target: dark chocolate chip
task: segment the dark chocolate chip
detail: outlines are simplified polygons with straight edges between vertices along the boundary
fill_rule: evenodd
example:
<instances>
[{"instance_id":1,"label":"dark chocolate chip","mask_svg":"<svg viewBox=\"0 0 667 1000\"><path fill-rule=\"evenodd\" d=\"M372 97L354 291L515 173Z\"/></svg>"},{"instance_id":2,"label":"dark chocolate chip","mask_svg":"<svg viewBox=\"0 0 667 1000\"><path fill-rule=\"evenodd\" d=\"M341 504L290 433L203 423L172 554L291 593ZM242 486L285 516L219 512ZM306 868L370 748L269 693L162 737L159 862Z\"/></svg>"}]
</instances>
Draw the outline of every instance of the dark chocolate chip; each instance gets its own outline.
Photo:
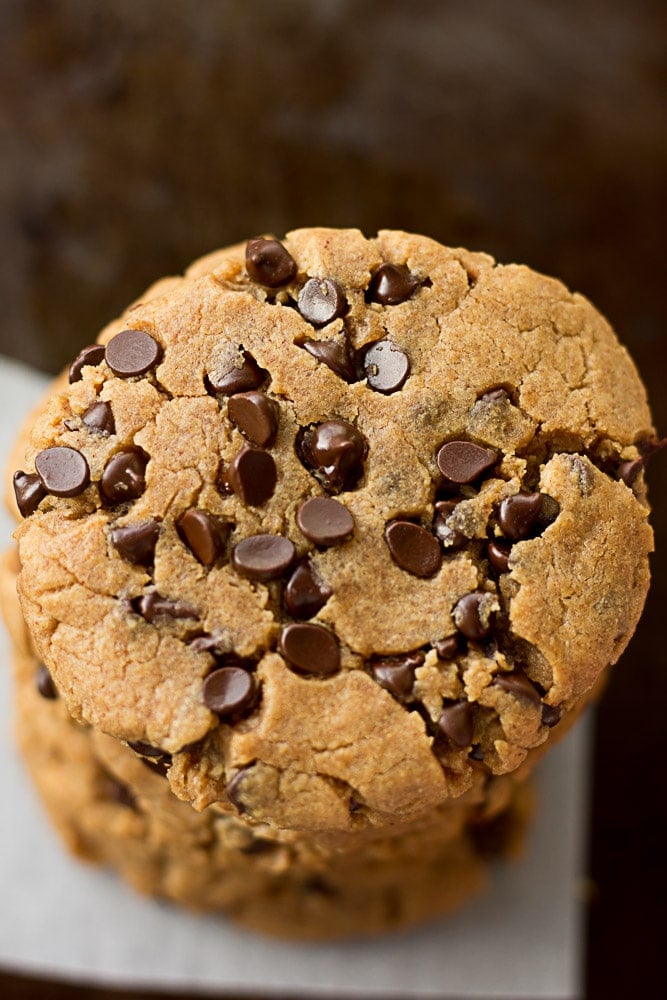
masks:
<instances>
[{"instance_id":1,"label":"dark chocolate chip","mask_svg":"<svg viewBox=\"0 0 667 1000\"><path fill-rule=\"evenodd\" d=\"M299 294L297 303L299 311L305 320L317 328L324 326L341 316L347 311L348 305L342 290L336 282L328 278L310 278L305 283Z\"/></svg>"},{"instance_id":2,"label":"dark chocolate chip","mask_svg":"<svg viewBox=\"0 0 667 1000\"><path fill-rule=\"evenodd\" d=\"M556 500L549 495L541 493L541 506L536 524L537 528L542 531L556 520L560 512L560 506Z\"/></svg>"},{"instance_id":3,"label":"dark chocolate chip","mask_svg":"<svg viewBox=\"0 0 667 1000\"><path fill-rule=\"evenodd\" d=\"M223 552L233 526L228 523L223 523L208 512L192 507L177 520L177 529L180 536L189 550L204 566L209 567L213 565Z\"/></svg>"},{"instance_id":4,"label":"dark chocolate chip","mask_svg":"<svg viewBox=\"0 0 667 1000\"><path fill-rule=\"evenodd\" d=\"M406 699L411 695L415 679L415 669L424 663L424 656L422 652L408 653L404 656L376 660L371 663L371 670L376 681L399 700Z\"/></svg>"},{"instance_id":5,"label":"dark chocolate chip","mask_svg":"<svg viewBox=\"0 0 667 1000\"><path fill-rule=\"evenodd\" d=\"M226 786L226 793L229 800L237 809L240 814L247 813L247 806L241 799L242 786L248 774L254 766L255 761L240 768Z\"/></svg>"},{"instance_id":6,"label":"dark chocolate chip","mask_svg":"<svg viewBox=\"0 0 667 1000\"><path fill-rule=\"evenodd\" d=\"M469 441L459 440L448 442L441 447L437 454L437 464L443 476L449 481L460 485L473 483L485 472L494 466L499 456L493 449L485 448Z\"/></svg>"},{"instance_id":7,"label":"dark chocolate chip","mask_svg":"<svg viewBox=\"0 0 667 1000\"><path fill-rule=\"evenodd\" d=\"M471 745L473 736L473 707L468 701L462 700L444 706L437 723L438 729L457 748L465 748Z\"/></svg>"},{"instance_id":8,"label":"dark chocolate chip","mask_svg":"<svg viewBox=\"0 0 667 1000\"><path fill-rule=\"evenodd\" d=\"M286 610L292 618L307 619L313 617L326 603L333 591L316 576L312 563L308 559L296 567L285 587L284 597Z\"/></svg>"},{"instance_id":9,"label":"dark chocolate chip","mask_svg":"<svg viewBox=\"0 0 667 1000\"><path fill-rule=\"evenodd\" d=\"M228 405L228 414L230 419L250 441L262 448L270 447L274 442L278 427L279 412L277 403L262 392L256 391L237 393L230 397Z\"/></svg>"},{"instance_id":10,"label":"dark chocolate chip","mask_svg":"<svg viewBox=\"0 0 667 1000\"><path fill-rule=\"evenodd\" d=\"M103 345L95 344L84 347L79 353L72 363L69 369L69 382L74 383L82 378L82 370L84 366L97 366L105 359L105 348Z\"/></svg>"},{"instance_id":11,"label":"dark chocolate chip","mask_svg":"<svg viewBox=\"0 0 667 1000\"><path fill-rule=\"evenodd\" d=\"M103 471L99 486L101 496L108 504L113 505L136 499L143 494L145 487L145 472L149 457L137 450L126 450L115 453L107 463Z\"/></svg>"},{"instance_id":12,"label":"dark chocolate chip","mask_svg":"<svg viewBox=\"0 0 667 1000\"><path fill-rule=\"evenodd\" d=\"M152 591L135 600L136 611L149 623L153 623L160 619L180 619L195 618L199 615L196 609L184 602L163 597L156 591Z\"/></svg>"},{"instance_id":13,"label":"dark chocolate chip","mask_svg":"<svg viewBox=\"0 0 667 1000\"><path fill-rule=\"evenodd\" d=\"M487 548L487 556L491 564L498 573L506 573L509 569L509 558L511 551L511 543L500 538L489 541Z\"/></svg>"},{"instance_id":14,"label":"dark chocolate chip","mask_svg":"<svg viewBox=\"0 0 667 1000\"><path fill-rule=\"evenodd\" d=\"M128 741L128 745L140 758L142 763L154 772L165 777L172 764L172 755L145 742L141 741Z\"/></svg>"},{"instance_id":15,"label":"dark chocolate chip","mask_svg":"<svg viewBox=\"0 0 667 1000\"><path fill-rule=\"evenodd\" d=\"M251 580L266 581L278 579L283 576L293 563L296 551L292 542L283 536L270 534L259 534L243 539L233 548L232 561L235 569L243 576Z\"/></svg>"},{"instance_id":16,"label":"dark chocolate chip","mask_svg":"<svg viewBox=\"0 0 667 1000\"><path fill-rule=\"evenodd\" d=\"M472 748L469 754L469 758L475 761L482 762L484 761L484 752L479 744L473 744Z\"/></svg>"},{"instance_id":17,"label":"dark chocolate chip","mask_svg":"<svg viewBox=\"0 0 667 1000\"><path fill-rule=\"evenodd\" d=\"M244 446L234 458L226 470L226 479L234 493L238 495L246 505L258 507L267 502L273 494L277 481L277 470L275 462L270 453L251 446Z\"/></svg>"},{"instance_id":18,"label":"dark chocolate chip","mask_svg":"<svg viewBox=\"0 0 667 1000\"><path fill-rule=\"evenodd\" d=\"M161 348L151 335L142 330L128 329L120 332L110 339L106 347L106 362L114 373L119 377L128 378L143 375L156 365L161 356Z\"/></svg>"},{"instance_id":19,"label":"dark chocolate chip","mask_svg":"<svg viewBox=\"0 0 667 1000\"><path fill-rule=\"evenodd\" d=\"M397 520L388 524L385 529L385 539L394 562L402 569L418 577L425 578L434 576L440 568L442 560L442 554L439 544L432 534L424 528L409 521Z\"/></svg>"},{"instance_id":20,"label":"dark chocolate chip","mask_svg":"<svg viewBox=\"0 0 667 1000\"><path fill-rule=\"evenodd\" d=\"M156 543L160 532L160 523L152 519L117 527L111 528L111 539L114 546L122 557L130 563L147 566L153 562Z\"/></svg>"},{"instance_id":21,"label":"dark chocolate chip","mask_svg":"<svg viewBox=\"0 0 667 1000\"><path fill-rule=\"evenodd\" d=\"M498 512L498 524L505 535L515 541L527 538L536 522L540 512L543 498L539 492L527 494L520 493L506 498L501 501Z\"/></svg>"},{"instance_id":22,"label":"dark chocolate chip","mask_svg":"<svg viewBox=\"0 0 667 1000\"><path fill-rule=\"evenodd\" d=\"M138 740L134 741L128 741L128 745L137 755L153 758L168 756L163 750L143 741Z\"/></svg>"},{"instance_id":23,"label":"dark chocolate chip","mask_svg":"<svg viewBox=\"0 0 667 1000\"><path fill-rule=\"evenodd\" d=\"M320 625L313 623L293 623L284 627L280 636L279 650L288 662L291 668L299 673L325 676L336 673L340 666L340 651L338 641L332 632Z\"/></svg>"},{"instance_id":24,"label":"dark chocolate chip","mask_svg":"<svg viewBox=\"0 0 667 1000\"><path fill-rule=\"evenodd\" d=\"M366 449L365 439L353 424L341 419L332 419L305 431L298 445L300 456L308 468L316 472L326 488L332 491L351 490L363 475L363 461Z\"/></svg>"},{"instance_id":25,"label":"dark chocolate chip","mask_svg":"<svg viewBox=\"0 0 667 1000\"><path fill-rule=\"evenodd\" d=\"M58 692L48 668L41 662L37 669L35 681L37 692L45 699L50 700L54 700L58 699Z\"/></svg>"},{"instance_id":26,"label":"dark chocolate chip","mask_svg":"<svg viewBox=\"0 0 667 1000\"><path fill-rule=\"evenodd\" d=\"M217 654L221 654L225 652L225 648L223 642L223 638L219 635L214 635L210 633L200 633L187 642L189 646L194 652L208 652Z\"/></svg>"},{"instance_id":27,"label":"dark chocolate chip","mask_svg":"<svg viewBox=\"0 0 667 1000\"><path fill-rule=\"evenodd\" d=\"M627 487L632 488L640 473L644 469L645 462L643 458L633 460L624 462L619 465L617 469L617 476L620 481L624 482Z\"/></svg>"},{"instance_id":28,"label":"dark chocolate chip","mask_svg":"<svg viewBox=\"0 0 667 1000\"><path fill-rule=\"evenodd\" d=\"M275 239L258 238L248 241L246 246L245 259L247 273L252 280L267 287L274 288L282 286L292 281L297 272L297 264L282 243Z\"/></svg>"},{"instance_id":29,"label":"dark chocolate chip","mask_svg":"<svg viewBox=\"0 0 667 1000\"><path fill-rule=\"evenodd\" d=\"M253 676L239 666L226 666L212 672L205 680L202 690L203 699L206 706L221 717L237 716L252 705L255 695L255 684Z\"/></svg>"},{"instance_id":30,"label":"dark chocolate chip","mask_svg":"<svg viewBox=\"0 0 667 1000\"><path fill-rule=\"evenodd\" d=\"M336 500L326 497L315 497L304 502L299 508L296 515L296 522L303 535L318 546L327 547L342 543L350 537L354 530L354 520L352 515L344 505Z\"/></svg>"},{"instance_id":31,"label":"dark chocolate chip","mask_svg":"<svg viewBox=\"0 0 667 1000\"><path fill-rule=\"evenodd\" d=\"M100 433L107 436L115 433L115 422L111 406L107 401L98 401L90 406L82 416L82 422L89 430Z\"/></svg>"},{"instance_id":32,"label":"dark chocolate chip","mask_svg":"<svg viewBox=\"0 0 667 1000\"><path fill-rule=\"evenodd\" d=\"M454 607L453 615L456 626L466 638L475 641L485 638L491 632L491 616L485 614L484 607L490 596L483 592L472 592L461 598Z\"/></svg>"},{"instance_id":33,"label":"dark chocolate chip","mask_svg":"<svg viewBox=\"0 0 667 1000\"><path fill-rule=\"evenodd\" d=\"M37 474L28 473L18 470L13 477L13 485L17 506L23 518L27 517L34 513L41 501L48 494Z\"/></svg>"},{"instance_id":34,"label":"dark chocolate chip","mask_svg":"<svg viewBox=\"0 0 667 1000\"><path fill-rule=\"evenodd\" d=\"M395 305L408 300L420 284L420 280L404 266L385 263L374 274L369 285L367 297L369 301L375 302L385 305Z\"/></svg>"},{"instance_id":35,"label":"dark chocolate chip","mask_svg":"<svg viewBox=\"0 0 667 1000\"><path fill-rule=\"evenodd\" d=\"M507 401L509 398L508 392L502 388L498 388L487 391L478 397L478 402L483 403L494 403L502 401Z\"/></svg>"},{"instance_id":36,"label":"dark chocolate chip","mask_svg":"<svg viewBox=\"0 0 667 1000\"><path fill-rule=\"evenodd\" d=\"M225 396L231 396L237 393L250 391L258 388L264 381L268 373L259 367L254 359L248 352L244 352L243 360L240 366L229 364L220 369L208 373L205 380L208 391Z\"/></svg>"},{"instance_id":37,"label":"dark chocolate chip","mask_svg":"<svg viewBox=\"0 0 667 1000\"><path fill-rule=\"evenodd\" d=\"M352 356L348 342L305 340L303 346L311 355L331 369L335 374L348 383L358 381L360 376L355 360Z\"/></svg>"},{"instance_id":38,"label":"dark chocolate chip","mask_svg":"<svg viewBox=\"0 0 667 1000\"><path fill-rule=\"evenodd\" d=\"M433 532L435 536L442 544L447 553L459 551L469 543L470 539L459 530L447 526L447 519L457 505L457 501L438 501L435 505L435 517L433 525Z\"/></svg>"},{"instance_id":39,"label":"dark chocolate chip","mask_svg":"<svg viewBox=\"0 0 667 1000\"><path fill-rule=\"evenodd\" d=\"M75 449L68 447L51 447L38 453L35 459L36 472L39 476L44 487L50 494L61 497L72 497L81 494L88 487L90 480L90 474L88 464L82 453Z\"/></svg>"},{"instance_id":40,"label":"dark chocolate chip","mask_svg":"<svg viewBox=\"0 0 667 1000\"><path fill-rule=\"evenodd\" d=\"M106 797L111 801L119 805L135 810L137 809L137 801L129 786L113 777L109 776L106 785Z\"/></svg>"},{"instance_id":41,"label":"dark chocolate chip","mask_svg":"<svg viewBox=\"0 0 667 1000\"><path fill-rule=\"evenodd\" d=\"M406 353L390 340L385 339L372 344L365 352L363 358L363 368L370 388L385 395L391 394L401 389L410 374L410 362Z\"/></svg>"},{"instance_id":42,"label":"dark chocolate chip","mask_svg":"<svg viewBox=\"0 0 667 1000\"><path fill-rule=\"evenodd\" d=\"M435 650L438 658L443 661L448 661L453 659L460 651L460 644L458 635L452 635L445 638L438 640L433 643L433 647Z\"/></svg>"},{"instance_id":43,"label":"dark chocolate chip","mask_svg":"<svg viewBox=\"0 0 667 1000\"><path fill-rule=\"evenodd\" d=\"M516 670L509 673L500 673L495 675L493 682L504 690L511 694L529 701L536 706L542 705L539 693L523 671Z\"/></svg>"},{"instance_id":44,"label":"dark chocolate chip","mask_svg":"<svg viewBox=\"0 0 667 1000\"><path fill-rule=\"evenodd\" d=\"M542 723L551 729L560 722L562 715L562 711L560 707L543 704L542 707Z\"/></svg>"}]
</instances>

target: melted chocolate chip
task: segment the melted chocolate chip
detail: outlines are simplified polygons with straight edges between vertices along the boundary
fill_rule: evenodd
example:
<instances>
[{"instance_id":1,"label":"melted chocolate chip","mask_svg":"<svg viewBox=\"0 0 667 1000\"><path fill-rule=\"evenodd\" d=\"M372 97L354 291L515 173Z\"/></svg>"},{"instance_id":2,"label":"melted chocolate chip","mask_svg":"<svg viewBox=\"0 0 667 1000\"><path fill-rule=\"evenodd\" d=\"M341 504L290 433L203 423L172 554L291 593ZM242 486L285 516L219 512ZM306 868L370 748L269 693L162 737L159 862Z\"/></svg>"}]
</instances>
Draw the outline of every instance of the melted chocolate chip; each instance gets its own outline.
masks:
<instances>
[{"instance_id":1,"label":"melted chocolate chip","mask_svg":"<svg viewBox=\"0 0 667 1000\"><path fill-rule=\"evenodd\" d=\"M347 310L348 305L342 290L336 282L328 278L310 278L305 283L299 294L297 303L299 311L305 320L317 328L324 326L343 315Z\"/></svg>"},{"instance_id":2,"label":"melted chocolate chip","mask_svg":"<svg viewBox=\"0 0 667 1000\"><path fill-rule=\"evenodd\" d=\"M435 517L433 525L433 532L435 536L442 544L447 553L452 553L460 550L469 544L470 539L459 530L448 527L447 520L459 502L452 500L448 501L438 501L435 505Z\"/></svg>"},{"instance_id":3,"label":"melted chocolate chip","mask_svg":"<svg viewBox=\"0 0 667 1000\"><path fill-rule=\"evenodd\" d=\"M231 420L251 442L262 448L270 447L274 442L278 427L279 412L277 403L262 392L256 391L237 393L230 397L228 405L228 415Z\"/></svg>"},{"instance_id":4,"label":"melted chocolate chip","mask_svg":"<svg viewBox=\"0 0 667 1000\"><path fill-rule=\"evenodd\" d=\"M386 339L372 344L365 352L363 358L363 368L370 388L385 395L391 394L401 389L410 374L410 362L406 353L390 340Z\"/></svg>"},{"instance_id":5,"label":"melted chocolate chip","mask_svg":"<svg viewBox=\"0 0 667 1000\"><path fill-rule=\"evenodd\" d=\"M536 706L542 705L539 693L523 671L516 670L509 673L498 673L494 678L494 683L509 693L518 697L529 701Z\"/></svg>"},{"instance_id":6,"label":"melted chocolate chip","mask_svg":"<svg viewBox=\"0 0 667 1000\"><path fill-rule=\"evenodd\" d=\"M448 442L441 447L437 454L437 463L441 473L448 481L459 485L470 484L495 465L498 455L494 450L482 447L469 441L459 440Z\"/></svg>"},{"instance_id":7,"label":"melted chocolate chip","mask_svg":"<svg viewBox=\"0 0 667 1000\"><path fill-rule=\"evenodd\" d=\"M298 453L307 467L317 473L318 478L329 491L349 490L355 487L363 474L363 461L366 449L365 440L359 431L350 423L341 419L332 419L305 431L297 446Z\"/></svg>"},{"instance_id":8,"label":"melted chocolate chip","mask_svg":"<svg viewBox=\"0 0 667 1000\"><path fill-rule=\"evenodd\" d=\"M404 266L385 263L374 274L369 285L367 296L369 301L379 303L383 305L396 305L409 299L420 284L420 280Z\"/></svg>"},{"instance_id":9,"label":"melted chocolate chip","mask_svg":"<svg viewBox=\"0 0 667 1000\"><path fill-rule=\"evenodd\" d=\"M282 243L275 239L258 238L248 241L246 247L245 258L247 273L252 280L267 287L276 288L287 284L293 280L297 272L297 264Z\"/></svg>"},{"instance_id":10,"label":"melted chocolate chip","mask_svg":"<svg viewBox=\"0 0 667 1000\"><path fill-rule=\"evenodd\" d=\"M458 635L452 635L434 642L433 646L439 659L443 661L451 661L460 651L460 643Z\"/></svg>"},{"instance_id":11,"label":"melted chocolate chip","mask_svg":"<svg viewBox=\"0 0 667 1000\"><path fill-rule=\"evenodd\" d=\"M376 660L371 663L371 670L376 681L399 700L407 699L411 695L415 679L415 669L424 663L424 656L422 652L408 653L404 656Z\"/></svg>"},{"instance_id":12,"label":"melted chocolate chip","mask_svg":"<svg viewBox=\"0 0 667 1000\"><path fill-rule=\"evenodd\" d=\"M397 520L388 524L385 529L385 539L394 562L402 569L418 577L425 578L434 576L440 568L442 560L442 555L440 547L433 535L424 528L409 521Z\"/></svg>"},{"instance_id":13,"label":"melted chocolate chip","mask_svg":"<svg viewBox=\"0 0 667 1000\"><path fill-rule=\"evenodd\" d=\"M491 631L491 616L485 613L485 606L489 600L489 595L482 592L474 592L466 595L459 600L455 606L453 613L454 620L457 627L466 638L475 641L485 638Z\"/></svg>"},{"instance_id":14,"label":"melted chocolate chip","mask_svg":"<svg viewBox=\"0 0 667 1000\"><path fill-rule=\"evenodd\" d=\"M331 498L323 497L315 497L306 501L299 507L296 517L297 524L304 536L317 545L324 547L328 547L342 543L350 537L354 530L354 520L352 515L343 504Z\"/></svg>"},{"instance_id":15,"label":"melted chocolate chip","mask_svg":"<svg viewBox=\"0 0 667 1000\"><path fill-rule=\"evenodd\" d=\"M143 494L145 487L145 472L149 457L137 450L126 450L115 453L106 464L99 484L100 494L107 504L113 505L136 499Z\"/></svg>"},{"instance_id":16,"label":"melted chocolate chip","mask_svg":"<svg viewBox=\"0 0 667 1000\"><path fill-rule=\"evenodd\" d=\"M98 401L90 406L82 416L82 423L90 430L107 436L115 433L115 422L111 406L108 402L102 401Z\"/></svg>"},{"instance_id":17,"label":"melted chocolate chip","mask_svg":"<svg viewBox=\"0 0 667 1000\"><path fill-rule=\"evenodd\" d=\"M48 668L41 662L37 669L35 680L36 689L43 699L54 700L58 699L58 692Z\"/></svg>"},{"instance_id":18,"label":"melted chocolate chip","mask_svg":"<svg viewBox=\"0 0 667 1000\"><path fill-rule=\"evenodd\" d=\"M540 493L532 493L528 494L520 493L506 498L501 501L498 512L498 524L505 535L514 541L527 538L536 523L539 516L542 504L542 497Z\"/></svg>"},{"instance_id":19,"label":"melted chocolate chip","mask_svg":"<svg viewBox=\"0 0 667 1000\"><path fill-rule=\"evenodd\" d=\"M314 568L310 560L306 561L297 566L286 585L284 595L285 607L290 616L297 619L307 619L313 617L326 603L333 591L316 576Z\"/></svg>"},{"instance_id":20,"label":"melted chocolate chip","mask_svg":"<svg viewBox=\"0 0 667 1000\"><path fill-rule=\"evenodd\" d=\"M143 618L151 624L161 619L180 619L195 618L199 615L196 609L184 602L163 597L156 591L151 591L133 602L136 609Z\"/></svg>"},{"instance_id":21,"label":"melted chocolate chip","mask_svg":"<svg viewBox=\"0 0 667 1000\"><path fill-rule=\"evenodd\" d=\"M560 707L543 704L542 707L542 723L551 729L560 722L562 715L562 711Z\"/></svg>"},{"instance_id":22,"label":"melted chocolate chip","mask_svg":"<svg viewBox=\"0 0 667 1000\"><path fill-rule=\"evenodd\" d=\"M140 758L143 764L156 773L164 777L170 768L172 763L172 755L141 741L128 741L128 745Z\"/></svg>"},{"instance_id":23,"label":"melted chocolate chip","mask_svg":"<svg viewBox=\"0 0 667 1000\"><path fill-rule=\"evenodd\" d=\"M238 812L242 814L247 812L247 806L241 799L242 786L249 773L254 766L255 762L253 762L240 768L227 785L226 792L229 801L237 808Z\"/></svg>"},{"instance_id":24,"label":"melted chocolate chip","mask_svg":"<svg viewBox=\"0 0 667 1000\"><path fill-rule=\"evenodd\" d=\"M506 573L509 569L509 559L511 552L511 543L501 539L495 539L488 542L487 550L487 556L491 564L498 573Z\"/></svg>"},{"instance_id":25,"label":"melted chocolate chip","mask_svg":"<svg viewBox=\"0 0 667 1000\"><path fill-rule=\"evenodd\" d=\"M341 343L336 341L324 341L306 340L302 345L311 355L331 369L335 374L348 383L359 381L359 372L348 342Z\"/></svg>"},{"instance_id":26,"label":"melted chocolate chip","mask_svg":"<svg viewBox=\"0 0 667 1000\"><path fill-rule=\"evenodd\" d=\"M437 726L441 733L456 747L462 749L471 745L473 736L473 721L474 717L472 704L464 700L445 705L437 722Z\"/></svg>"},{"instance_id":27,"label":"melted chocolate chip","mask_svg":"<svg viewBox=\"0 0 667 1000\"><path fill-rule=\"evenodd\" d=\"M69 382L74 383L82 378L82 369L86 366L97 366L105 359L105 348L103 345L95 344L84 347L79 353L72 363L69 369Z\"/></svg>"},{"instance_id":28,"label":"melted chocolate chip","mask_svg":"<svg viewBox=\"0 0 667 1000\"><path fill-rule=\"evenodd\" d=\"M208 373L205 379L207 390L212 393L227 396L231 396L237 393L250 391L259 388L269 373L259 367L253 357L248 352L244 352L243 361L239 367L231 363L220 369Z\"/></svg>"},{"instance_id":29,"label":"melted chocolate chip","mask_svg":"<svg viewBox=\"0 0 667 1000\"><path fill-rule=\"evenodd\" d=\"M182 540L198 561L207 567L211 567L217 560L223 552L233 526L228 523L223 523L208 512L192 507L177 520L177 530Z\"/></svg>"},{"instance_id":30,"label":"melted chocolate chip","mask_svg":"<svg viewBox=\"0 0 667 1000\"><path fill-rule=\"evenodd\" d=\"M142 330L128 329L117 333L106 345L106 362L116 375L123 378L129 378L143 375L156 365L161 356L161 348L151 335Z\"/></svg>"},{"instance_id":31,"label":"melted chocolate chip","mask_svg":"<svg viewBox=\"0 0 667 1000\"><path fill-rule=\"evenodd\" d=\"M293 670L299 673L326 676L337 672L340 666L340 652L338 642L334 634L323 626L312 623L294 623L283 627L279 643L279 650Z\"/></svg>"},{"instance_id":32,"label":"melted chocolate chip","mask_svg":"<svg viewBox=\"0 0 667 1000\"><path fill-rule=\"evenodd\" d=\"M84 456L78 450L67 447L51 447L38 453L35 459L35 467L43 486L50 494L60 497L73 497L79 495L88 487L90 480L90 474L88 464Z\"/></svg>"},{"instance_id":33,"label":"melted chocolate chip","mask_svg":"<svg viewBox=\"0 0 667 1000\"><path fill-rule=\"evenodd\" d=\"M212 672L205 680L202 690L202 694L205 705L212 711L224 718L236 717L252 706L256 692L254 679L247 671L238 666L225 666Z\"/></svg>"},{"instance_id":34,"label":"melted chocolate chip","mask_svg":"<svg viewBox=\"0 0 667 1000\"><path fill-rule=\"evenodd\" d=\"M17 506L23 518L27 517L34 513L42 499L46 496L47 492L37 474L26 473L19 470L13 475L13 485Z\"/></svg>"},{"instance_id":35,"label":"melted chocolate chip","mask_svg":"<svg viewBox=\"0 0 667 1000\"><path fill-rule=\"evenodd\" d=\"M283 536L270 534L259 534L243 539L234 547L232 555L232 562L235 569L243 576L251 580L266 581L278 579L283 576L293 563L296 553L293 543Z\"/></svg>"},{"instance_id":36,"label":"melted chocolate chip","mask_svg":"<svg viewBox=\"0 0 667 1000\"><path fill-rule=\"evenodd\" d=\"M269 453L251 446L244 446L231 462L226 471L226 479L234 493L238 495L246 505L258 507L267 502L273 494L277 481L277 471L274 459Z\"/></svg>"},{"instance_id":37,"label":"melted chocolate chip","mask_svg":"<svg viewBox=\"0 0 667 1000\"><path fill-rule=\"evenodd\" d=\"M124 559L131 563L147 566L153 563L156 543L160 533L160 522L150 519L132 524L112 528L110 533L113 545Z\"/></svg>"}]
</instances>

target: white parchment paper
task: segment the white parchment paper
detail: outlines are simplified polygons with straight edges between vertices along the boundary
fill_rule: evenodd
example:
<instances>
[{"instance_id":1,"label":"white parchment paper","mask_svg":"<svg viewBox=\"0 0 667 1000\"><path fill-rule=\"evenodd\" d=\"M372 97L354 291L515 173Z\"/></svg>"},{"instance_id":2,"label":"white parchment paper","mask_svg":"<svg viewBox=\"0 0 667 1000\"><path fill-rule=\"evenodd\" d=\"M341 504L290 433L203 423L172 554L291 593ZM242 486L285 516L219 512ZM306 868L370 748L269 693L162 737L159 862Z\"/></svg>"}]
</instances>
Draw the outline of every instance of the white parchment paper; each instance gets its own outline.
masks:
<instances>
[{"instance_id":1,"label":"white parchment paper","mask_svg":"<svg viewBox=\"0 0 667 1000\"><path fill-rule=\"evenodd\" d=\"M70 859L48 824L15 749L12 730L8 640L3 630L0 634L0 778L2 793L0 820L0 966L8 970L85 982L168 990L317 996L448 997L576 998L581 995L582 911L579 894L586 823L587 768L591 721L585 718L561 745L548 755L537 771L538 814L522 859L494 867L489 890L451 918L377 941L327 945L298 945L276 942L240 931L221 919L198 917L138 896L111 874ZM24 415L38 399L46 383L44 377L0 357L0 468ZM4 511L0 516L2 547L7 546L13 525Z\"/></svg>"}]
</instances>

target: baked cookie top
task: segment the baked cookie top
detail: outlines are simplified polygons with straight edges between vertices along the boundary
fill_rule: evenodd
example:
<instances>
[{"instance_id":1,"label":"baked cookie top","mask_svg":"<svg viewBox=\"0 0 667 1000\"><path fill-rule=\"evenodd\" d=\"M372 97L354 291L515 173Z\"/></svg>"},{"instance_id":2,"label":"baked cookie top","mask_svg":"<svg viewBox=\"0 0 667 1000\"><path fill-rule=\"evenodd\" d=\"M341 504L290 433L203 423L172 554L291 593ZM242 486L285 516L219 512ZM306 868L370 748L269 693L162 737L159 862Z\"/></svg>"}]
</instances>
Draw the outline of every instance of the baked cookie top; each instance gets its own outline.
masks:
<instances>
[{"instance_id":1,"label":"baked cookie top","mask_svg":"<svg viewBox=\"0 0 667 1000\"><path fill-rule=\"evenodd\" d=\"M21 511L19 596L37 649L73 715L162 762L174 792L200 809L212 804L282 828L339 830L404 821L466 791L480 774L511 773L577 704L629 641L645 601L651 540L642 464L656 443L645 392L629 356L599 312L556 280L415 235L387 231L367 240L358 230L320 229L292 231L283 241L263 238L204 257L182 277L162 280L80 354L33 424L23 467L13 479Z\"/></svg>"}]
</instances>

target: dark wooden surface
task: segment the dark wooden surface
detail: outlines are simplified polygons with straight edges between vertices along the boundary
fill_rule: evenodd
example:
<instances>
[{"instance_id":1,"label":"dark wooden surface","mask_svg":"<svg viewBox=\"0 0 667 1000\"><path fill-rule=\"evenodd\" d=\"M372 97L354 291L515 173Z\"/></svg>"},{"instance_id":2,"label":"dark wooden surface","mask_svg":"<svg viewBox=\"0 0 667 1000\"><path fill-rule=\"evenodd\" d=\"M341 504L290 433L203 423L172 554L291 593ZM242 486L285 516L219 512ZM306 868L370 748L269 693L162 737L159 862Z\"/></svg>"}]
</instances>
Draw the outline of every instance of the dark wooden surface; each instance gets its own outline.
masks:
<instances>
[{"instance_id":1,"label":"dark wooden surface","mask_svg":"<svg viewBox=\"0 0 667 1000\"><path fill-rule=\"evenodd\" d=\"M631 351L648 386L658 429L667 434L667 282L664 247L667 212L666 6L650 0L563 0L558 5L541 0L395 3L387 0L237 4L231 0L202 0L195 6L174 0L117 0L109 5L80 0L5 0L0 7L0 258L0 350L54 372L153 278L178 271L199 253L247 236L306 224L357 225L369 234L381 227L402 227L531 264L585 293L606 313ZM649 470L658 550L653 562L653 587L639 632L613 675L598 714L591 814L585 992L592 999L658 994L663 981L666 872L662 844L667 823L661 766L667 684L663 610L667 596L667 455ZM109 1000L116 994L0 975L0 994L7 1000Z\"/></svg>"}]
</instances>

